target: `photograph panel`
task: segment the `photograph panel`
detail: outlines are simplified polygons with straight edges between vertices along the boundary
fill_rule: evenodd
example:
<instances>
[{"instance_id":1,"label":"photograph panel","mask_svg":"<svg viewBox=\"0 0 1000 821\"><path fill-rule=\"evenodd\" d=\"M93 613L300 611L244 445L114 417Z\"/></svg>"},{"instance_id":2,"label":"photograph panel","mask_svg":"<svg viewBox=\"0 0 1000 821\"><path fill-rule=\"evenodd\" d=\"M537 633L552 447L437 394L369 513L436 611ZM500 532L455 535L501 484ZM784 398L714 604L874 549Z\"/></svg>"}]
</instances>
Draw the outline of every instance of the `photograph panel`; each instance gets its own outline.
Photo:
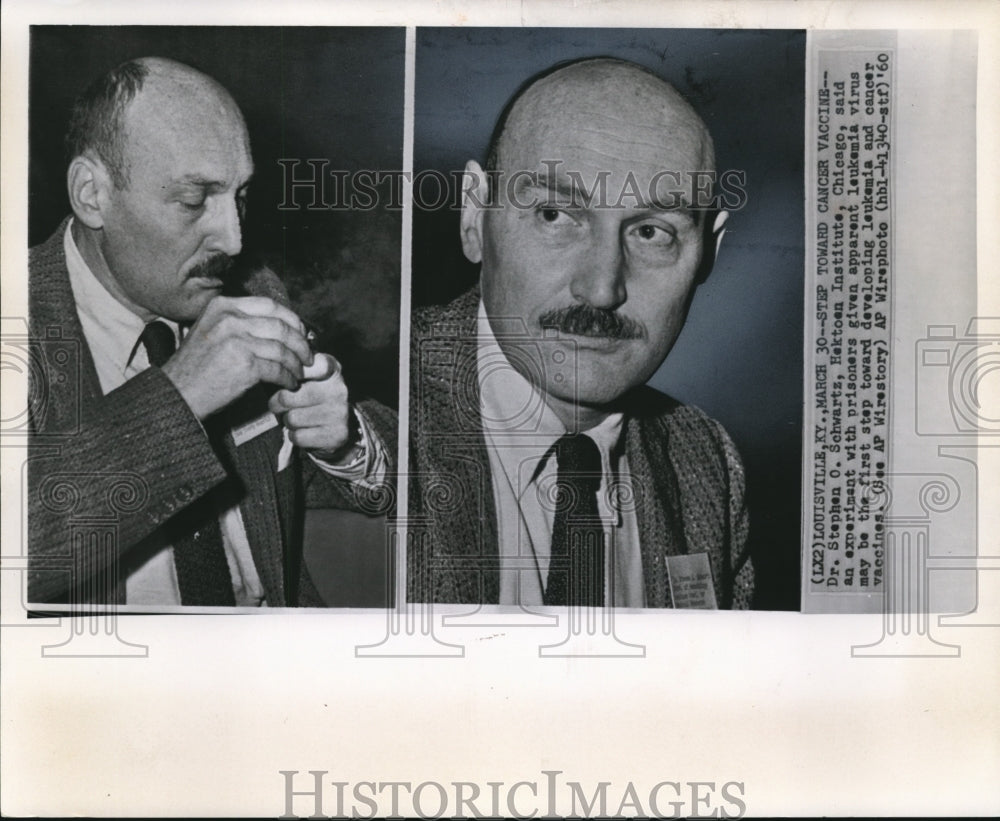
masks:
<instances>
[{"instance_id":1,"label":"photograph panel","mask_svg":"<svg viewBox=\"0 0 1000 821\"><path fill-rule=\"evenodd\" d=\"M397 437L401 207L373 189L377 173L402 164L404 32L401 28L126 26L36 26L31 29L29 138L30 348L42 367L33 372L36 401L29 424L38 457L29 466L29 597L34 603L113 604L132 608L385 606L392 586L385 540L385 513L364 503L368 486L388 482ZM158 354L145 329L158 325L167 330L169 349Z\"/></svg>"},{"instance_id":2,"label":"photograph panel","mask_svg":"<svg viewBox=\"0 0 1000 821\"><path fill-rule=\"evenodd\" d=\"M799 609L804 243L803 183L805 31L781 30L492 28L422 29L417 32L414 131L413 333L411 352L411 442L422 470L454 481L453 494L470 502L468 527L457 537L453 513L435 534L445 555L464 550L486 565L496 565L497 541L522 564L518 583L535 586L534 601L547 563L547 529L517 533L518 505L497 514L504 498L491 498L502 481L483 455L502 446L476 440L483 426L499 437L539 424L536 418L512 418L505 430L469 419L442 421L433 385L449 380L452 408L475 406L496 362L508 362L519 372L513 339L502 339L494 361L463 368L459 352L450 376L440 370L440 358L463 348L453 328L437 338L422 331L429 323L462 323L474 319L481 268L492 334L499 334L496 312L515 306L505 317L544 345L543 330L591 342L599 335L555 317L532 327L532 312L583 304L611 309L605 316L641 317L641 363L632 365L632 354L592 356L579 345L570 357L582 369L596 369L594 400L612 409L643 383L686 406L694 406L723 425L745 470L746 492L710 492L713 456L684 454L681 446L719 448L721 440L699 444L677 426L668 466L653 460L643 470L627 464L642 458L633 448L602 488L618 484L618 468L628 475L628 494L647 501L636 514L648 544L630 546L642 560L617 562L617 583L646 588L616 601L629 607L668 605L671 567L664 554L710 554L700 572L677 564L674 573L692 584L711 566L719 607L752 596L739 571L752 564L756 579L753 606L759 609ZM587 296L575 284L603 263L607 275L618 259L596 259L607 248L629 249L620 236L599 247L592 230L575 247L594 242L577 261L569 244L558 246L565 266L552 255L496 251L497 262L479 261L467 245L465 218L472 178L464 174L469 160L517 186L518 173L536 174L547 166L599 200L580 212L593 224L617 211L637 220L651 179L667 196L709 197L701 207L705 223L728 211L723 233L705 224L704 255L678 335L662 285L678 275L672 262L648 266L625 259L619 296L604 305L602 295ZM608 112L588 108L587 88L602 82L597 78L522 113L516 99L536 79L566 63L601 57L630 63L677 90L714 142L714 167L669 155L685 135L668 117L660 126L661 154L644 165L642 140L655 140L656 123L625 123L628 98L642 90L642 76L623 79L606 97ZM526 139L543 143L526 167L491 166L490 149L502 143L510 114ZM677 539L646 525L647 513L672 493L684 497L672 513L687 518ZM495 568L483 570L481 602L510 604L518 597L495 591ZM617 557L629 554L628 525L607 527ZM466 436L468 448L448 469L430 451L462 448ZM411 514L434 494L411 481ZM608 152L585 168L570 167L581 152ZM625 413L626 440L632 418L655 412L647 402ZM749 531L741 514L724 510L738 494L749 513ZM478 593L438 593L438 601L476 600ZM535 492L531 475L515 489L518 499ZM589 403L581 371L577 409ZM485 208L486 233L500 208ZM495 286L490 295L486 272L499 268ZM519 264L530 269L521 280L510 270ZM547 113L539 107L563 105L566 111ZM606 149L602 143L617 136L621 144ZM664 478L679 473L680 489ZM479 462L475 477L462 468ZM516 293L536 289L520 303ZM628 331L611 326L605 336ZM713 545L712 531L725 530Z\"/></svg>"}]
</instances>

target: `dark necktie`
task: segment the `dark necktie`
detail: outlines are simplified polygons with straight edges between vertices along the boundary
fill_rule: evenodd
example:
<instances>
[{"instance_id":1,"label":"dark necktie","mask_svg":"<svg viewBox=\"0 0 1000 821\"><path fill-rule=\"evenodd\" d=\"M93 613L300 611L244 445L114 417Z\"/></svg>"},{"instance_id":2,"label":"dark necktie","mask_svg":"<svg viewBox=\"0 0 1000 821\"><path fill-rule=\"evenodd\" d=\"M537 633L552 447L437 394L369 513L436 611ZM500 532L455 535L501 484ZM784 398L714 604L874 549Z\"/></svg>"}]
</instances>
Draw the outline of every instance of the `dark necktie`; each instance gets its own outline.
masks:
<instances>
[{"instance_id":1,"label":"dark necktie","mask_svg":"<svg viewBox=\"0 0 1000 821\"><path fill-rule=\"evenodd\" d=\"M600 606L604 601L604 529L598 513L597 494L601 479L601 455L594 442L587 436L566 434L557 441L554 447L557 462L557 496L553 527L549 571L543 600L545 605Z\"/></svg>"},{"instance_id":2,"label":"dark necktie","mask_svg":"<svg viewBox=\"0 0 1000 821\"><path fill-rule=\"evenodd\" d=\"M180 511L165 525L165 533L174 550L174 559L182 605L221 606L235 606L232 582L218 518L220 509L212 503L213 493ZM176 343L173 330L163 321L154 321L147 324L140 338L145 347L150 364L158 367L163 365L175 351ZM213 448L219 443L213 440Z\"/></svg>"}]
</instances>

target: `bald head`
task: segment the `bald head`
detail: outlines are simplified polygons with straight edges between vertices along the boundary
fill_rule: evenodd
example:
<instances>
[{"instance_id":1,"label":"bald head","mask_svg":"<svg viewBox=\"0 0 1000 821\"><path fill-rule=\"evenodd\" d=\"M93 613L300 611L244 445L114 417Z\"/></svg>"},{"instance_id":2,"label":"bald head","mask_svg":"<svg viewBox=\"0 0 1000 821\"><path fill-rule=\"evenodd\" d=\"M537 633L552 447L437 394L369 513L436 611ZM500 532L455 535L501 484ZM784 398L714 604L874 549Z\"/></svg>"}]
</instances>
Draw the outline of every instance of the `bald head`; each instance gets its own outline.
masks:
<instances>
[{"instance_id":1,"label":"bald head","mask_svg":"<svg viewBox=\"0 0 1000 821\"><path fill-rule=\"evenodd\" d=\"M242 219L253 166L246 126L234 100L218 82L189 66L171 60L149 57L123 64L102 77L85 92L76 108L69 138L70 158L66 182L74 216L73 235L89 268L110 293L129 310L145 320L161 316L179 322L193 322L212 298L220 293L232 261L242 250Z\"/></svg>"},{"instance_id":2,"label":"bald head","mask_svg":"<svg viewBox=\"0 0 1000 821\"><path fill-rule=\"evenodd\" d=\"M66 139L68 160L89 154L102 161L116 187L125 188L129 182L131 136L141 142L145 131L157 132L162 129L182 129L200 121L216 121L245 136L245 127L241 113L227 90L211 77L183 63L161 57L145 57L123 63L95 80L75 102Z\"/></svg>"},{"instance_id":3,"label":"bald head","mask_svg":"<svg viewBox=\"0 0 1000 821\"><path fill-rule=\"evenodd\" d=\"M609 414L626 392L647 380L665 359L683 324L699 273L711 266L705 243L717 244L722 222L706 218L712 208L689 182L715 170L712 142L704 123L674 88L642 67L616 59L596 58L558 67L530 81L506 108L495 131L486 172L473 160L467 164L460 229L464 252L470 261L480 263L481 296L495 333L513 321L531 337L547 339L547 346L527 345L498 333L498 341L512 367L535 385L568 430L585 429Z\"/></svg>"},{"instance_id":4,"label":"bald head","mask_svg":"<svg viewBox=\"0 0 1000 821\"><path fill-rule=\"evenodd\" d=\"M486 159L486 170L511 172L524 167L521 161L528 156L562 160L554 151L565 148L564 155L586 153L599 167L602 153L613 152L615 159L634 159L640 163L660 148L669 146L673 154L688 158L693 170L714 171L715 161L712 139L702 119L672 85L637 64L610 58L591 58L552 69L531 80L514 96L501 116L494 131Z\"/></svg>"},{"instance_id":5,"label":"bald head","mask_svg":"<svg viewBox=\"0 0 1000 821\"><path fill-rule=\"evenodd\" d=\"M228 91L213 78L185 64L165 58L147 57L135 61L146 72L145 81L133 106L140 117L157 111L165 119L207 115L242 123L242 115Z\"/></svg>"}]
</instances>

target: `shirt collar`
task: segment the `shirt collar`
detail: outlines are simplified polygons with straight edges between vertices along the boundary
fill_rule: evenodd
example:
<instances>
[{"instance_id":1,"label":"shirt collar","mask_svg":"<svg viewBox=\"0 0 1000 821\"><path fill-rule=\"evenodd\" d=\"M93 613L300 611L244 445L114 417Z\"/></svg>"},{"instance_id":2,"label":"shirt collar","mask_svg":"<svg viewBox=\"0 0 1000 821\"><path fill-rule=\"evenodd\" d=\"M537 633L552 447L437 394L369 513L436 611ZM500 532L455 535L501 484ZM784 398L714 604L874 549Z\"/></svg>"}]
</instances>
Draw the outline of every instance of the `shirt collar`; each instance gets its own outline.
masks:
<instances>
[{"instance_id":1,"label":"shirt collar","mask_svg":"<svg viewBox=\"0 0 1000 821\"><path fill-rule=\"evenodd\" d=\"M139 337L147 323L127 308L110 293L89 268L76 244L72 234L73 221L71 217L64 235L64 250L71 286L78 311L88 333L88 342L92 347L98 347L118 371L124 374L137 351ZM178 323L163 319L166 323L178 337ZM92 339L92 334L99 338Z\"/></svg>"},{"instance_id":2,"label":"shirt collar","mask_svg":"<svg viewBox=\"0 0 1000 821\"><path fill-rule=\"evenodd\" d=\"M493 332L483 303L480 299L477 318L478 334L477 365L483 426L508 477L531 475L535 478L544 466L556 440L568 431L535 387L508 363ZM623 413L611 414L597 425L583 432L596 443L601 454L603 475L610 478L613 473L612 466L620 453Z\"/></svg>"}]
</instances>

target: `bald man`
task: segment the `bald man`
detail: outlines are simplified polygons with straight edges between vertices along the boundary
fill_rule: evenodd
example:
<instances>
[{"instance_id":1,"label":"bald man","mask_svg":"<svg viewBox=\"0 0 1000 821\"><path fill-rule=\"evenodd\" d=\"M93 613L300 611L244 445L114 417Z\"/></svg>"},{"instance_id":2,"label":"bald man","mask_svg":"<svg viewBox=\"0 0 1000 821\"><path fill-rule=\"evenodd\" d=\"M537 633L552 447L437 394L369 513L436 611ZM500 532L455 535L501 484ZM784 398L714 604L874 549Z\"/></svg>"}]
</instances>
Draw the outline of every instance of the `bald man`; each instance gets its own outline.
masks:
<instances>
[{"instance_id":1,"label":"bald man","mask_svg":"<svg viewBox=\"0 0 1000 821\"><path fill-rule=\"evenodd\" d=\"M51 359L54 344L71 353L75 371L53 362L33 377L32 392L46 401L31 405L32 456L29 472L29 599L33 602L116 603L149 606L261 606L322 605L300 560L304 488L327 476L331 500L349 499L348 483L372 478L374 444L364 418L351 409L335 358L312 352L303 323L288 306L281 283L268 270L239 281L232 262L242 248L241 219L253 168L246 125L234 100L218 82L188 66L160 57L128 61L94 82L75 103L68 135L67 187L72 213L45 244L31 250L29 268L30 325L38 356Z\"/></svg>"},{"instance_id":2,"label":"bald man","mask_svg":"<svg viewBox=\"0 0 1000 821\"><path fill-rule=\"evenodd\" d=\"M713 142L702 120L672 86L639 65L598 57L555 67L526 83L505 109L494 131L484 168L474 160L466 164L460 230L465 257L481 265L479 285L450 304L416 312L412 323L411 514L420 534L409 551L409 594L413 599L515 605L730 608L750 606L754 580L748 554L743 470L733 443L718 423L644 385L665 359L682 328L697 283L710 269L726 216L714 208L709 181L715 169Z\"/></svg>"}]
</instances>

